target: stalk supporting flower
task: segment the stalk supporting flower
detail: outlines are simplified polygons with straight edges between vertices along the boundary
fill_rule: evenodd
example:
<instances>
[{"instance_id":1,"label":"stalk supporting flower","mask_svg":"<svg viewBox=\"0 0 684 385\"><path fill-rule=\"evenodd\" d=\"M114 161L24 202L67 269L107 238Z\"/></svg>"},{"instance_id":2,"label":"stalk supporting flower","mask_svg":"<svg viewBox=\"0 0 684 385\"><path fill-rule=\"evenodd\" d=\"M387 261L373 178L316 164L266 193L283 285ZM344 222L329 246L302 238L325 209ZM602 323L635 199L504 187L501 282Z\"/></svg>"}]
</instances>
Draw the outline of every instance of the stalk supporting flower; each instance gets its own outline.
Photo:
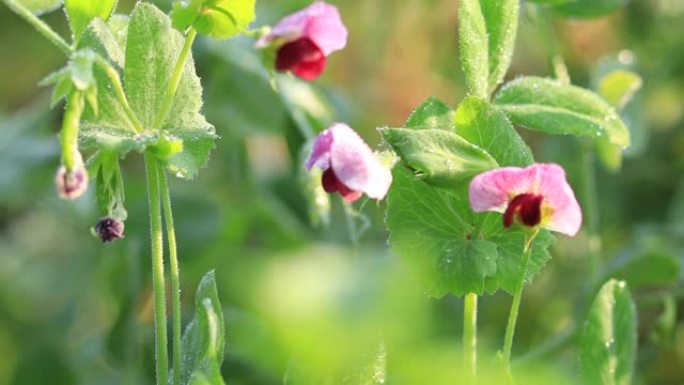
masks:
<instances>
[{"instance_id":1,"label":"stalk supporting flower","mask_svg":"<svg viewBox=\"0 0 684 385\"><path fill-rule=\"evenodd\" d=\"M504 345L502 353L505 366L510 377L510 361L513 339L524 285L531 254L531 249L532 243L538 231L537 229L536 229L526 235L525 243L523 251L523 258L521 270L521 275L516 285L514 296L509 315L504 340Z\"/></svg>"},{"instance_id":2,"label":"stalk supporting flower","mask_svg":"<svg viewBox=\"0 0 684 385\"><path fill-rule=\"evenodd\" d=\"M173 371L173 385L180 385L181 351L182 353L181 340L181 303L180 280L180 272L178 260L176 240L168 180L166 173L162 167L158 167L161 192L164 220L166 227L167 239L169 250L169 257L171 278L172 302L172 327Z\"/></svg>"},{"instance_id":3,"label":"stalk supporting flower","mask_svg":"<svg viewBox=\"0 0 684 385\"><path fill-rule=\"evenodd\" d=\"M475 212L494 211L503 212L503 226L509 228L516 222L524 227L527 234L525 239L520 276L516 284L513 300L506 330L502 354L505 365L510 375L510 360L513 338L528 267L531 257L533 240L541 227L573 236L579 231L582 221L582 213L573 191L566 179L564 170L560 166L553 164L534 164L526 168L508 167L486 172L475 177L469 187L469 198L471 206Z\"/></svg>"},{"instance_id":4,"label":"stalk supporting flower","mask_svg":"<svg viewBox=\"0 0 684 385\"><path fill-rule=\"evenodd\" d=\"M476 376L477 368L477 307L478 299L477 294L469 293L464 296L464 333L463 337L464 363L468 378L469 383L473 383Z\"/></svg>"},{"instance_id":5,"label":"stalk supporting flower","mask_svg":"<svg viewBox=\"0 0 684 385\"><path fill-rule=\"evenodd\" d=\"M363 193L374 199L382 199L386 195L392 180L392 175L389 169L382 164L364 141L359 137L357 133L348 126L341 123L336 123L324 131L317 137L310 155L305 165L309 170L315 166L324 171L322 177L322 185L326 192L331 193L338 192L347 202L352 202L360 198Z\"/></svg>"},{"instance_id":6,"label":"stalk supporting flower","mask_svg":"<svg viewBox=\"0 0 684 385\"><path fill-rule=\"evenodd\" d=\"M60 134L60 142L62 154L62 163L57 172L55 179L58 195L63 199L72 200L78 198L86 191L88 184L88 176L80 153L78 149L78 139L80 120L85 104L83 96L79 91L74 91L68 98Z\"/></svg>"},{"instance_id":7,"label":"stalk supporting flower","mask_svg":"<svg viewBox=\"0 0 684 385\"><path fill-rule=\"evenodd\" d=\"M166 316L163 247L162 220L160 197L160 186L157 168L157 161L151 156L145 153L145 161L147 177L152 254L152 273L154 300L156 356L156 361L157 385L168 385L168 362L167 321Z\"/></svg>"},{"instance_id":8,"label":"stalk supporting flower","mask_svg":"<svg viewBox=\"0 0 684 385\"><path fill-rule=\"evenodd\" d=\"M338 9L334 6L321 1L317 1L308 7L284 18L275 25L270 32L257 41L256 46L260 48L269 48L275 50L275 70L282 72L291 71L302 79L310 81L315 79L324 71L328 55L345 47L347 39L347 30L342 21Z\"/></svg>"}]
</instances>

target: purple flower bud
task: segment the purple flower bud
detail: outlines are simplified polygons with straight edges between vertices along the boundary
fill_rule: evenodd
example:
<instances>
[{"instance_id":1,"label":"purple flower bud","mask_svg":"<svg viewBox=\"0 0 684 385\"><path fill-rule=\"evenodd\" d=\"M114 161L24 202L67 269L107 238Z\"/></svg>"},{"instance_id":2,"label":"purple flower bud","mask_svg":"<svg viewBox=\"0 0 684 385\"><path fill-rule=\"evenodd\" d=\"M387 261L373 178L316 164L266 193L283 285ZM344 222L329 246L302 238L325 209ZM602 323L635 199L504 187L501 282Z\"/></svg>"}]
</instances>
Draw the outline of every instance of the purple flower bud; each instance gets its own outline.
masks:
<instances>
[{"instance_id":1,"label":"purple flower bud","mask_svg":"<svg viewBox=\"0 0 684 385\"><path fill-rule=\"evenodd\" d=\"M59 168L56 174L55 181L58 194L60 198L67 200L73 200L81 196L86 191L88 184L88 178L86 170L82 166L78 167L71 171L67 171L66 167L62 165Z\"/></svg>"},{"instance_id":2,"label":"purple flower bud","mask_svg":"<svg viewBox=\"0 0 684 385\"><path fill-rule=\"evenodd\" d=\"M115 240L120 239L124 237L124 223L121 221L110 217L106 217L99 220L94 229L98 237L104 242L111 242Z\"/></svg>"}]
</instances>

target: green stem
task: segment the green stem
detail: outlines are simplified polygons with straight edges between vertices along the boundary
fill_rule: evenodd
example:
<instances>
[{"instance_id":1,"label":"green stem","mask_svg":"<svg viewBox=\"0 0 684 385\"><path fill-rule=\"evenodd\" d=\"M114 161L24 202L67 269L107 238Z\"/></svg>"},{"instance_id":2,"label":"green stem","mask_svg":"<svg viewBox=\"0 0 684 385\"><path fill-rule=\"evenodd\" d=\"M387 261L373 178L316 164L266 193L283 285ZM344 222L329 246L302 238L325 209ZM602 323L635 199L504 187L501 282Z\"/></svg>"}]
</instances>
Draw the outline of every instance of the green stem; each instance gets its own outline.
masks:
<instances>
[{"instance_id":1,"label":"green stem","mask_svg":"<svg viewBox=\"0 0 684 385\"><path fill-rule=\"evenodd\" d=\"M594 281L597 278L601 261L602 247L599 231L598 202L598 194L596 184L596 180L593 149L590 143L582 143L581 154L581 175L583 187L583 200L585 228L587 233L588 243L588 254L591 277Z\"/></svg>"},{"instance_id":2,"label":"green stem","mask_svg":"<svg viewBox=\"0 0 684 385\"><path fill-rule=\"evenodd\" d=\"M13 0L3 0L6 5L14 12L20 16L26 21L33 26L33 27L66 55L69 56L73 51L70 45L60 36L48 25L22 4Z\"/></svg>"},{"instance_id":3,"label":"green stem","mask_svg":"<svg viewBox=\"0 0 684 385\"><path fill-rule=\"evenodd\" d=\"M159 166L158 171L160 184L164 219L165 221L168 245L169 249L172 299L172 315L173 313L172 328L173 364L173 385L180 385L181 349L181 299L180 278L176 239L173 219L171 202L167 175L163 168Z\"/></svg>"},{"instance_id":4,"label":"green stem","mask_svg":"<svg viewBox=\"0 0 684 385\"><path fill-rule=\"evenodd\" d=\"M464 328L463 339L464 361L465 367L470 384L473 382L476 376L477 366L477 305L478 299L477 294L471 293L465 294L464 303Z\"/></svg>"},{"instance_id":5,"label":"green stem","mask_svg":"<svg viewBox=\"0 0 684 385\"><path fill-rule=\"evenodd\" d=\"M130 106L117 70L108 62L100 56L97 57L97 62L104 70L111 82L117 98L125 113L129 120L129 121L136 133L140 133L144 130L142 126L134 112Z\"/></svg>"},{"instance_id":6,"label":"green stem","mask_svg":"<svg viewBox=\"0 0 684 385\"><path fill-rule=\"evenodd\" d=\"M155 119L154 128L160 128L164 121L172 105L173 100L181 79L191 50L192 45L197 35L197 32L193 27L188 32L183 46L178 56L172 76L168 84L161 106Z\"/></svg>"},{"instance_id":7,"label":"green stem","mask_svg":"<svg viewBox=\"0 0 684 385\"><path fill-rule=\"evenodd\" d=\"M524 285L531 254L531 245L537 233L537 229L534 232L527 235L525 241L525 245L523 251L523 257L521 273L515 289L513 301L511 307L505 334L503 352L503 359L506 370L510 375L510 361L513 339Z\"/></svg>"},{"instance_id":8,"label":"green stem","mask_svg":"<svg viewBox=\"0 0 684 385\"><path fill-rule=\"evenodd\" d=\"M82 161L79 155L78 148L78 140L80 120L84 107L83 95L77 91L71 93L68 97L65 112L63 118L62 128L60 132L60 142L62 150L62 161L66 169L70 172L77 166L81 166Z\"/></svg>"},{"instance_id":9,"label":"green stem","mask_svg":"<svg viewBox=\"0 0 684 385\"><path fill-rule=\"evenodd\" d=\"M152 256L152 275L154 298L155 330L157 385L168 385L168 352L165 295L165 287L163 253L162 214L161 216L160 193L160 187L156 161L150 154L145 154L145 161L147 178L150 220Z\"/></svg>"}]
</instances>

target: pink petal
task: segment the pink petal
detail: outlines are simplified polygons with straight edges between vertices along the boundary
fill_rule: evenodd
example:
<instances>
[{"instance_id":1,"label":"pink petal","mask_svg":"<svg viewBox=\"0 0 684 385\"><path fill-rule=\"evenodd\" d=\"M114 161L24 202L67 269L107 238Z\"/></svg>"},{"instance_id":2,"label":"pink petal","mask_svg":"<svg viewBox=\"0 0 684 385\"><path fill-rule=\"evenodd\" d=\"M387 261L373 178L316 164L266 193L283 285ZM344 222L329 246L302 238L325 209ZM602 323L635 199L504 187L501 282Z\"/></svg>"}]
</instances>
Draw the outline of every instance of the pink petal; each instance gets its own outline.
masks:
<instances>
[{"instance_id":1,"label":"pink petal","mask_svg":"<svg viewBox=\"0 0 684 385\"><path fill-rule=\"evenodd\" d=\"M308 38L317 45L326 56L334 51L342 49L346 44L347 36L347 32L346 28L342 22L339 12L336 7L321 1L316 1L308 7L285 17L274 26L269 34L259 39L256 44L257 47L264 47L270 44L274 39L282 39L289 43L302 37Z\"/></svg>"},{"instance_id":2,"label":"pink petal","mask_svg":"<svg viewBox=\"0 0 684 385\"><path fill-rule=\"evenodd\" d=\"M508 204L510 199L520 194L532 192L536 177L536 171L530 167L526 168L510 167L505 167L485 172L475 177L471 182L469 186L469 198L471 206L475 212L493 211L504 212Z\"/></svg>"},{"instance_id":3,"label":"pink petal","mask_svg":"<svg viewBox=\"0 0 684 385\"><path fill-rule=\"evenodd\" d=\"M330 167L330 152L333 141L333 135L332 131L329 127L318 135L313 145L311 153L304 166L309 170L315 166L325 171Z\"/></svg>"},{"instance_id":4,"label":"pink petal","mask_svg":"<svg viewBox=\"0 0 684 385\"><path fill-rule=\"evenodd\" d=\"M341 19L338 9L334 6L321 1L313 3L308 9L310 17L303 31L303 35L310 38L324 53L326 56L335 51L344 48L346 45L348 32Z\"/></svg>"},{"instance_id":5,"label":"pink petal","mask_svg":"<svg viewBox=\"0 0 684 385\"><path fill-rule=\"evenodd\" d=\"M547 221L543 226L551 230L566 234L572 236L576 235L581 226L582 220L582 216L581 209L578 203L571 187L567 182L565 173L562 167L554 164L540 164L539 167L539 183L538 187L539 191L544 197L544 204L553 210Z\"/></svg>"},{"instance_id":6,"label":"pink petal","mask_svg":"<svg viewBox=\"0 0 684 385\"><path fill-rule=\"evenodd\" d=\"M469 187L469 198L471 206L475 212L492 211L504 212L510 200L521 194L529 193L543 196L544 213L547 209L551 212L550 217L542 219L542 226L551 230L574 236L580 229L582 218L581 210L572 189L567 182L564 170L560 166L553 164L535 164L526 168L506 167L486 172L475 177Z\"/></svg>"},{"instance_id":7,"label":"pink petal","mask_svg":"<svg viewBox=\"0 0 684 385\"><path fill-rule=\"evenodd\" d=\"M330 151L330 164L339 180L350 189L363 192L371 198L381 199L386 195L392 180L392 176L390 170L380 163L366 143L359 137L357 133L345 124L337 123L327 129L332 133L333 139Z\"/></svg>"}]
</instances>

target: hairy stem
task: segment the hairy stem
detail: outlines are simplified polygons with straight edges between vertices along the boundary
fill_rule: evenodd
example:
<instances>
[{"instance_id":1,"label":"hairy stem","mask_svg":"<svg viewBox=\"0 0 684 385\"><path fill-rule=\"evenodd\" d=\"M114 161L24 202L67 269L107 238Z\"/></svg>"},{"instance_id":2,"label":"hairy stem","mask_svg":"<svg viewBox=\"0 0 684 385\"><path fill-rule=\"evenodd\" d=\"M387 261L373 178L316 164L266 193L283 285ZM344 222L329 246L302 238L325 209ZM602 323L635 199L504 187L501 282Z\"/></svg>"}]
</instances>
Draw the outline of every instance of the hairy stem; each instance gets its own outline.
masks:
<instances>
[{"instance_id":1,"label":"hairy stem","mask_svg":"<svg viewBox=\"0 0 684 385\"><path fill-rule=\"evenodd\" d=\"M465 294L464 303L464 327L463 340L464 360L465 368L467 372L467 377L472 384L476 376L477 366L477 308L478 298L476 294L472 293Z\"/></svg>"},{"instance_id":2,"label":"hairy stem","mask_svg":"<svg viewBox=\"0 0 684 385\"><path fill-rule=\"evenodd\" d=\"M152 275L154 298L155 330L157 385L168 385L168 352L165 295L165 287L163 253L162 215L161 215L160 192L160 187L156 161L150 154L145 154L145 160L148 190L151 237L152 261Z\"/></svg>"},{"instance_id":3,"label":"hairy stem","mask_svg":"<svg viewBox=\"0 0 684 385\"><path fill-rule=\"evenodd\" d=\"M187 60L190 54L192 45L196 37L197 32L194 28L190 28L176 62L174 70L170 79L160 108L156 116L154 126L156 128L160 128L170 109L185 68L186 66Z\"/></svg>"},{"instance_id":4,"label":"hairy stem","mask_svg":"<svg viewBox=\"0 0 684 385\"><path fill-rule=\"evenodd\" d=\"M180 278L176 239L172 211L171 201L167 175L163 168L159 166L158 171L160 184L164 219L166 230L170 261L171 286L172 294L172 315L173 313L172 326L173 366L173 385L180 385L181 349L181 301Z\"/></svg>"},{"instance_id":5,"label":"hairy stem","mask_svg":"<svg viewBox=\"0 0 684 385\"><path fill-rule=\"evenodd\" d=\"M66 55L69 56L73 51L70 45L48 25L22 4L14 0L3 0L6 5L14 12L20 16L26 21L33 26L33 27Z\"/></svg>"},{"instance_id":6,"label":"hairy stem","mask_svg":"<svg viewBox=\"0 0 684 385\"><path fill-rule=\"evenodd\" d=\"M80 168L82 161L78 152L78 139L80 120L84 107L83 95L79 91L70 93L68 98L62 124L62 128L60 132L60 142L62 150L62 161L65 167L68 171L72 171L77 164Z\"/></svg>"},{"instance_id":7,"label":"hairy stem","mask_svg":"<svg viewBox=\"0 0 684 385\"><path fill-rule=\"evenodd\" d=\"M142 126L134 112L130 106L121 81L118 71L108 62L98 54L97 58L97 62L105 72L111 82L117 98L134 130L138 133L142 132L143 130Z\"/></svg>"},{"instance_id":8,"label":"hairy stem","mask_svg":"<svg viewBox=\"0 0 684 385\"><path fill-rule=\"evenodd\" d=\"M504 365L510 375L510 363L511 353L516 324L523 290L527 271L531 255L532 243L537 233L537 229L534 232L527 235L525 241L523 252L523 256L521 274L516 285L514 296L510 311L504 339L504 345L502 353Z\"/></svg>"}]
</instances>

